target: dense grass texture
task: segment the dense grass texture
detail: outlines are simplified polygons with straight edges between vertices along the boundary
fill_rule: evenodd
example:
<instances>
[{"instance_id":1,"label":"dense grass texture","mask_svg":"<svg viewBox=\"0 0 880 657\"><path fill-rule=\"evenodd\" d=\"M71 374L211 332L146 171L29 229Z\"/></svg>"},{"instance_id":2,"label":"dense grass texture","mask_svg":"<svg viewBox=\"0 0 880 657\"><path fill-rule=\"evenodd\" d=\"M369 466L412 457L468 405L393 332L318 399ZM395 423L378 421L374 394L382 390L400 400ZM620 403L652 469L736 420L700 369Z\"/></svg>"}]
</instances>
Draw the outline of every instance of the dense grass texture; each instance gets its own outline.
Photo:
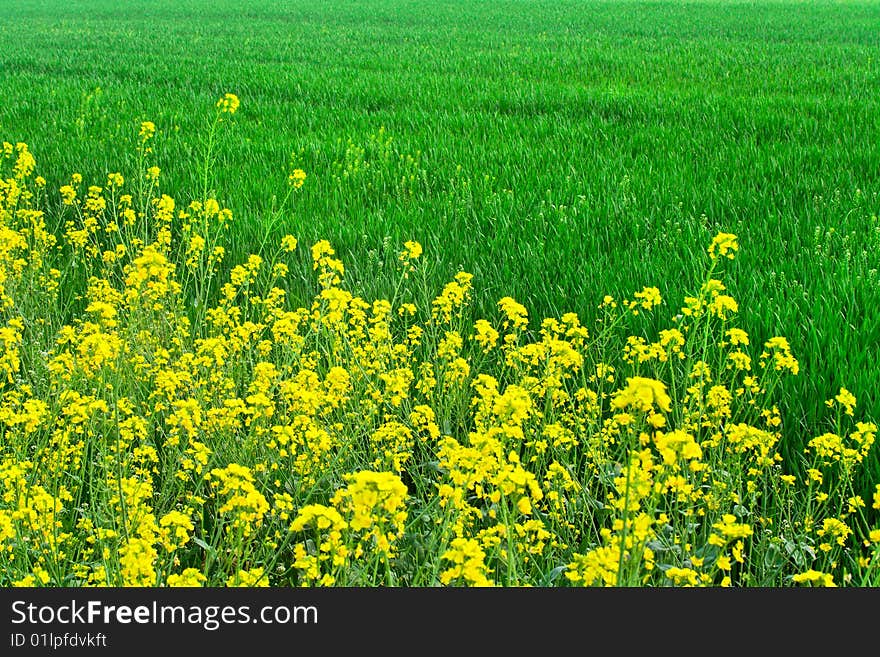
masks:
<instances>
[{"instance_id":1,"label":"dense grass texture","mask_svg":"<svg viewBox=\"0 0 880 657\"><path fill-rule=\"evenodd\" d=\"M40 321L23 329L7 322L7 349L31 350L8 374L39 398L56 331L82 321L93 296L89 255L70 220L71 204L57 191L79 173L78 203L89 204L89 184L101 185L108 218L138 208L119 261L120 274L161 231L151 199L177 198L177 210L218 197L233 219L209 239L206 231L217 213L190 209L203 225L168 224L176 246L166 245L181 287L164 321L184 319L196 338L211 333L205 322L239 265L255 254L275 264L274 250L287 233L310 245L327 243L345 265L345 288L369 301L386 298L397 311L403 292L399 248L408 240L422 248L413 302L424 314L437 290L466 271L469 295L456 332L497 314L499 298L514 298L529 311L528 339L542 340L541 319L574 313L591 335L604 336L610 310L656 297L642 313L625 312L627 335L590 342L600 352L580 355L594 368L614 364L605 401L631 376L660 380L682 395L672 399L673 426L719 447L689 424L687 405L695 394L668 375L691 377L693 368L641 371L639 350L688 319L686 295L731 296L742 303L711 315L745 330L754 348L781 349L798 364L767 388L761 380L753 393L767 396L765 421L785 472L800 482L816 476L817 437L854 434L860 459L830 492L836 520L861 516L857 537L871 542L858 499L870 499L880 468L866 430L842 426L842 409L868 420L878 415L880 180L878 73L880 3L594 2L345 3L243 2L11 2L0 24L6 48L0 54L0 141L27 142L46 185L28 182L48 230L71 249L49 259L61 271L42 282L58 282L51 318L17 298L21 315ZM319 254L287 261L283 287L294 308L313 299ZM724 273L725 291L706 282L706 246L718 235L733 235L743 251ZM587 471L614 489L613 470L631 472L629 452L622 450L566 464L584 486ZM492 426L467 414L468 394L462 392L436 426L459 442ZM871 581L870 557L849 554L820 564L840 582ZM515 570L527 566L497 550L492 558L506 573L499 583L541 583L553 559L545 559L521 580ZM323 501L366 461L344 461L317 486ZM188 262L194 233L226 248L219 261ZM332 343L309 345L326 361L295 364L325 377L340 357ZM770 571L746 570L738 583L793 581L778 564ZM805 568L815 550L806 538L794 548L780 539L775 546ZM256 472L268 462L258 453L219 456L220 470L235 461ZM225 92L235 92L242 109L216 116L207 111ZM124 170L130 205L118 205L108 173ZM495 549L488 535L465 523L453 535ZM759 512L737 502L736 520L776 518L763 500ZM614 582L650 581L637 567L624 573L622 556ZM754 472L733 483L737 496L754 495ZM809 502L795 523L806 537L815 521ZM504 385L529 386L506 370L485 370ZM469 376L483 370L479 354L462 348ZM168 418L145 408L133 412L167 429ZM255 372L247 366L229 379L246 388ZM405 570L405 582L436 582L434 575ZM583 554L608 540L577 535ZM448 337L435 331L427 342L440 354ZM685 362L714 362L696 345ZM400 472L408 486L439 483ZM149 439L166 468L164 438ZM599 403L596 428L614 408ZM733 413L703 420L718 425L739 416ZM624 535L608 549L633 550ZM576 560L553 572L573 573ZM10 168L22 151L10 147ZM581 382L595 388L597 371ZM653 524L662 506L652 500ZM743 425L758 421L744 410Z\"/></svg>"}]
</instances>

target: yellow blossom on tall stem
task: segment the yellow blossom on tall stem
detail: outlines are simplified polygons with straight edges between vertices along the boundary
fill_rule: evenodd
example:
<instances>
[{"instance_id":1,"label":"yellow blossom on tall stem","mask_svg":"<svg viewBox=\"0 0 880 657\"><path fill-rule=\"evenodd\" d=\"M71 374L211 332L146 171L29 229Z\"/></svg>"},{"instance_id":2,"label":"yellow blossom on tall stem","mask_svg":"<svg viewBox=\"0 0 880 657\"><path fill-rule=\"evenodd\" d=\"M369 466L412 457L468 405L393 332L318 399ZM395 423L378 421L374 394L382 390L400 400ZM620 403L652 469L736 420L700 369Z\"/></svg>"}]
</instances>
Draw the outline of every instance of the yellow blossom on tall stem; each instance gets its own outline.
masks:
<instances>
[{"instance_id":1,"label":"yellow blossom on tall stem","mask_svg":"<svg viewBox=\"0 0 880 657\"><path fill-rule=\"evenodd\" d=\"M217 101L216 105L222 114L223 113L233 114L238 110L240 103L238 96L231 93L226 93Z\"/></svg>"}]
</instances>

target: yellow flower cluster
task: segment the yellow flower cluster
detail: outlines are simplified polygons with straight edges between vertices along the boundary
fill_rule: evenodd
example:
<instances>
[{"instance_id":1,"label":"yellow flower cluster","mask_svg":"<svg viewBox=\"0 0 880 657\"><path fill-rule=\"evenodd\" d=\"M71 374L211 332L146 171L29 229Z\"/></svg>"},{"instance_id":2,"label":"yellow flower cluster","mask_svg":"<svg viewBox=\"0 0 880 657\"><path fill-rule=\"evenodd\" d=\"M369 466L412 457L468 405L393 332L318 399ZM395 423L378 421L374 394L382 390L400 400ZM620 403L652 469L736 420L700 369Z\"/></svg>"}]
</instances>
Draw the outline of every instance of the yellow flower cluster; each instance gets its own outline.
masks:
<instances>
[{"instance_id":1,"label":"yellow flower cluster","mask_svg":"<svg viewBox=\"0 0 880 657\"><path fill-rule=\"evenodd\" d=\"M240 103L239 99L235 94L227 93L219 100L218 100L216 105L220 112L223 113L233 114L238 110Z\"/></svg>"}]
</instances>

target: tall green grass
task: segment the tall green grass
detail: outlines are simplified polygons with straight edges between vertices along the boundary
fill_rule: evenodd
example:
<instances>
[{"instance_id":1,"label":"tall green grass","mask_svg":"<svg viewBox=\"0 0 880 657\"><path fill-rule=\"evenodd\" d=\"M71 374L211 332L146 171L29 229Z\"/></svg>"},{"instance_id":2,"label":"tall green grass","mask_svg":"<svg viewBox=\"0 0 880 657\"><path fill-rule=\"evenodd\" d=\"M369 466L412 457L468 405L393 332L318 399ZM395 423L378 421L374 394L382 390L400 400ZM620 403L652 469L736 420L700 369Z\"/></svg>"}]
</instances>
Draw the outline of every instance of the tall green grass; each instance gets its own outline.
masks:
<instances>
[{"instance_id":1,"label":"tall green grass","mask_svg":"<svg viewBox=\"0 0 880 657\"><path fill-rule=\"evenodd\" d=\"M821 425L823 403L843 385L855 393L866 416L880 417L880 273L880 94L880 2L491 2L160 0L154 2L37 0L5 2L0 27L0 140L28 142L51 188L65 183L74 169L99 184L130 155L140 120L154 120L160 132L157 149L163 185L170 195L199 188L197 161L204 152L205 110L222 93L235 92L243 102L233 130L223 132L211 185L235 214L233 262L262 242L292 231L306 243L323 238L331 240L365 294L387 293L389 282L380 275L387 245L413 238L425 245L437 286L461 267L475 274L476 313L486 314L501 295L513 295L540 317L576 310L588 326L604 294L625 295L646 284L657 285L668 300L679 299L695 276L692 256L720 229L738 234L744 253L726 281L743 308L740 322L759 342L777 333L788 337L803 369L787 386L786 452L794 455ZM293 205L281 206L291 159L310 176Z\"/></svg>"}]
</instances>

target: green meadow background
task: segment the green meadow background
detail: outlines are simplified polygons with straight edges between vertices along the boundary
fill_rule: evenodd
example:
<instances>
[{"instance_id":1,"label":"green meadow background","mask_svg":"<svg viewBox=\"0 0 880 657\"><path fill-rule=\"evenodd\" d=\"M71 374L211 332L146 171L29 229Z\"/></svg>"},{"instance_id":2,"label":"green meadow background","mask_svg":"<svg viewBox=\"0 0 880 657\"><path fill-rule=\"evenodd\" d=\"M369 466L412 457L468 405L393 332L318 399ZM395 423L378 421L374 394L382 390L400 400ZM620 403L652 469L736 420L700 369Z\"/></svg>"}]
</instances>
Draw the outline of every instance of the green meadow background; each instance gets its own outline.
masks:
<instances>
[{"instance_id":1,"label":"green meadow background","mask_svg":"<svg viewBox=\"0 0 880 657\"><path fill-rule=\"evenodd\" d=\"M51 188L65 184L74 170L100 185L109 171L131 171L139 123L151 119L159 129L156 151L163 189L183 205L199 193L201 162L216 99L228 91L242 99L232 127L221 131L211 188L235 212L233 263L289 231L307 245L326 237L347 264L350 285L364 295L390 294L383 260L408 238L423 243L436 291L461 268L475 274L476 314L490 314L497 299L508 294L527 305L533 320L574 310L589 326L605 293L620 297L649 284L659 287L668 306L642 328L649 332L668 324L686 294L696 290L706 245L718 230L738 234L742 250L724 278L740 307L739 323L757 341L785 334L802 368L786 385L785 432L789 454L826 428L824 401L845 386L859 397L858 417L880 418L880 221L880 2L692 2L576 1L236 0L4 0L0 19L0 140L28 142ZM291 165L304 169L309 178L289 204L281 206ZM306 258L300 276L310 277Z\"/></svg>"}]
</instances>

